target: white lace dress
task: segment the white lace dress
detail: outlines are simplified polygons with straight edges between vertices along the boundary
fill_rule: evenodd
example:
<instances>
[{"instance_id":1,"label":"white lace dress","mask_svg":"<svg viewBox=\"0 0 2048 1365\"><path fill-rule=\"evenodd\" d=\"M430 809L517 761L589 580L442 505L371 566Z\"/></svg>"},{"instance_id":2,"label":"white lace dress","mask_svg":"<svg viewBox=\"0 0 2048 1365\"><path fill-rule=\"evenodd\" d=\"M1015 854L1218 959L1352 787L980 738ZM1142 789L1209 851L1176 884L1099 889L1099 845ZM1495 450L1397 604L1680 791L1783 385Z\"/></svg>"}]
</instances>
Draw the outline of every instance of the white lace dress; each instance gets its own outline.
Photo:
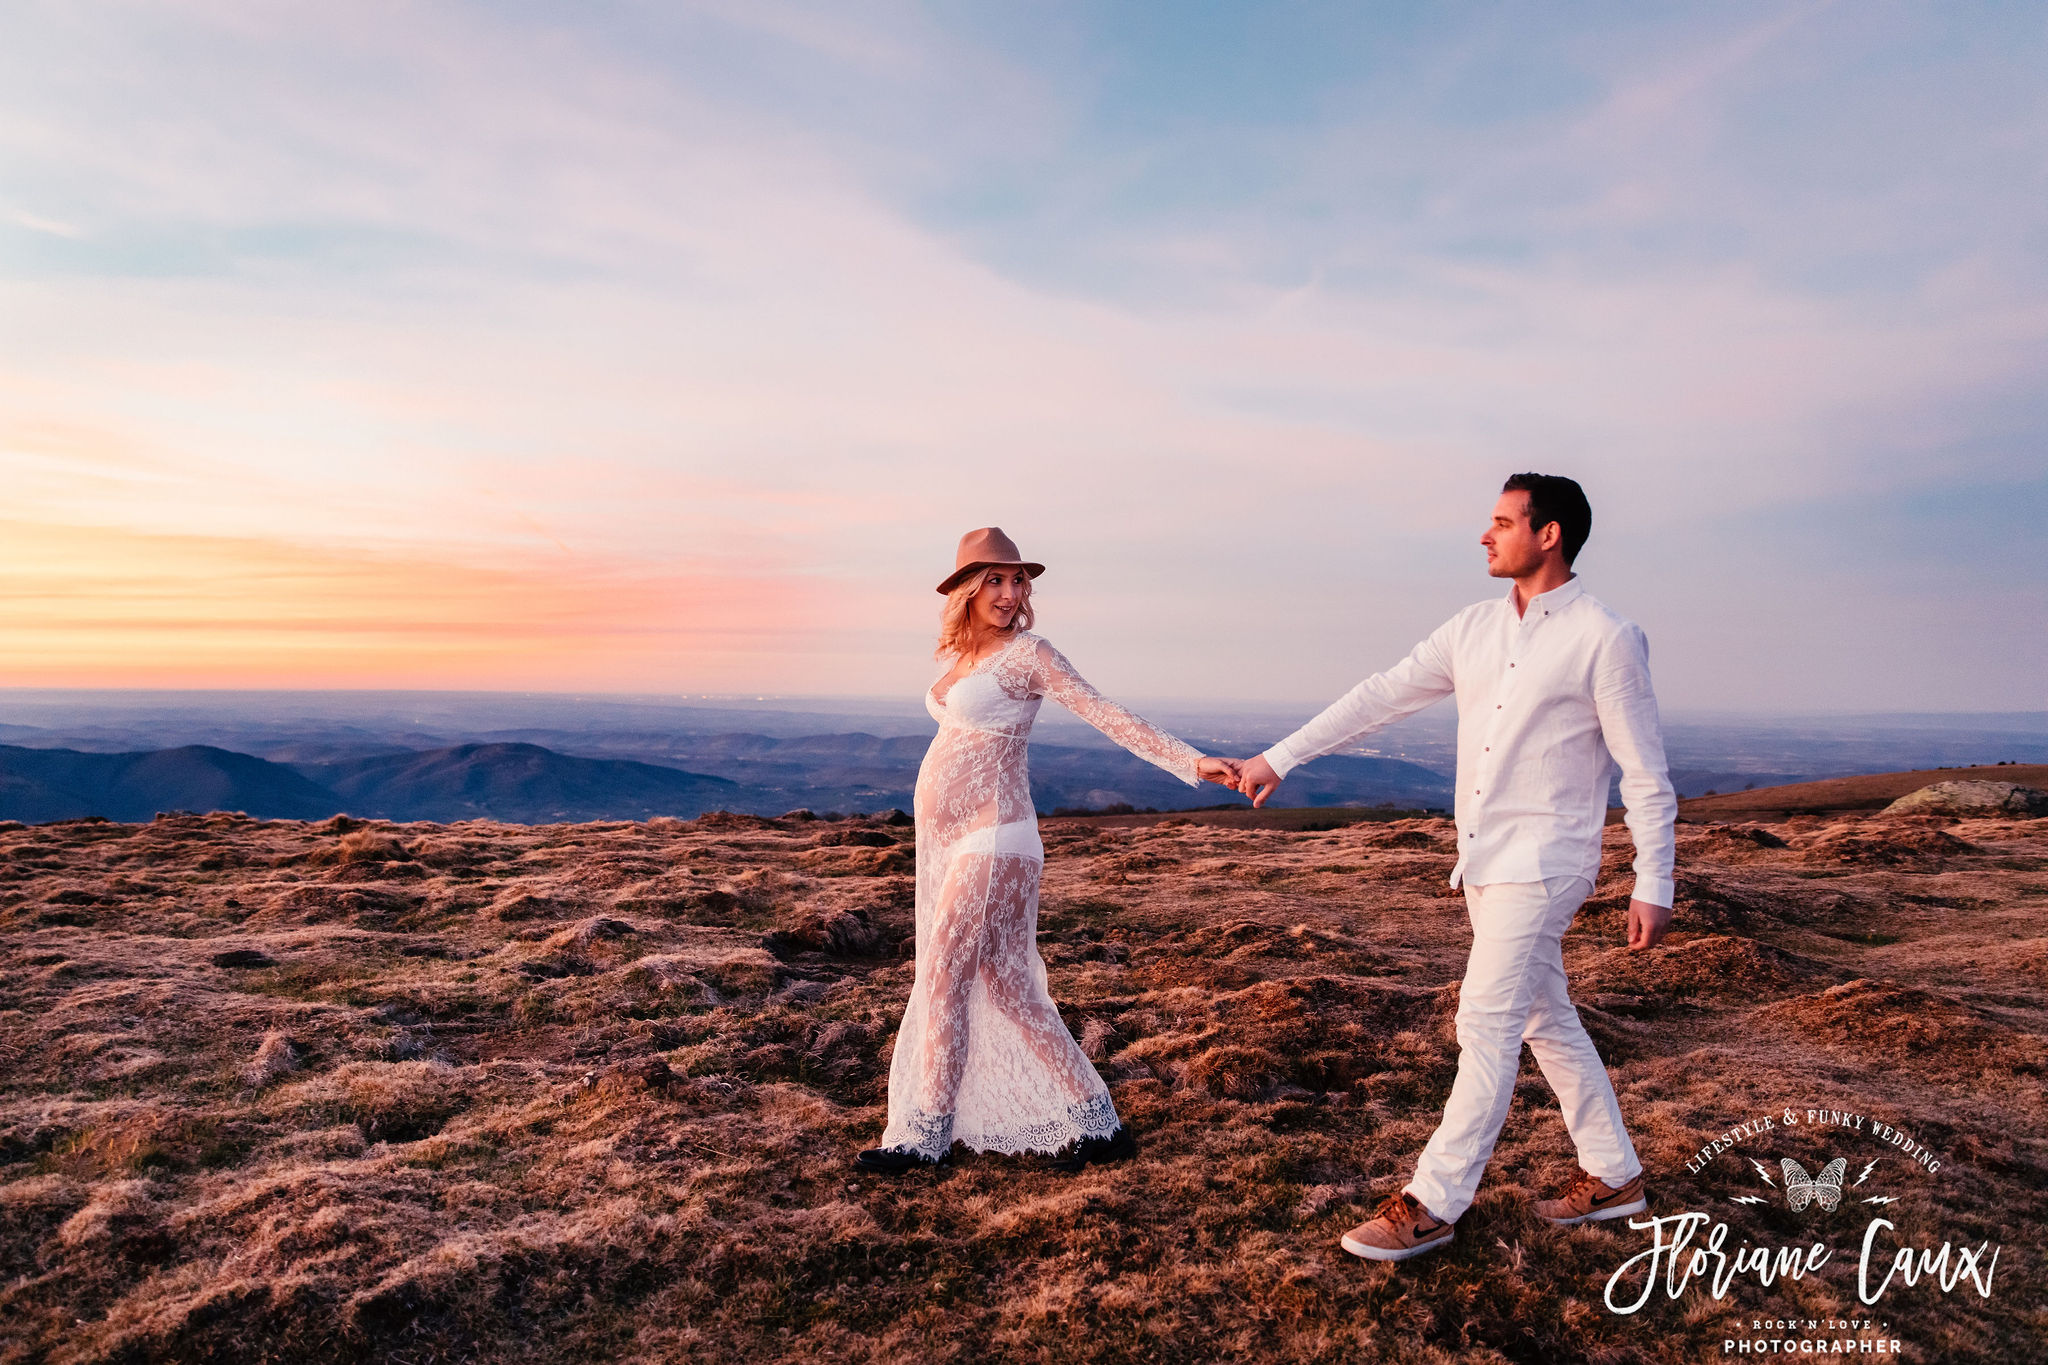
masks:
<instances>
[{"instance_id":1,"label":"white lace dress","mask_svg":"<svg viewBox=\"0 0 2048 1365\"><path fill-rule=\"evenodd\" d=\"M1079 1137L1111 1135L1119 1122L1107 1089L1057 1013L1035 940L1043 854L1029 782L1026 743L1042 699L1049 697L1135 754L1196 786L1200 752L1097 693L1045 639L1021 632L953 684L943 702L927 690L925 705L941 726L923 761L915 792L917 855L915 976L893 1055L889 1087L889 1119L881 1144L937 1158L957 1139L982 1152L1055 1151Z\"/></svg>"}]
</instances>

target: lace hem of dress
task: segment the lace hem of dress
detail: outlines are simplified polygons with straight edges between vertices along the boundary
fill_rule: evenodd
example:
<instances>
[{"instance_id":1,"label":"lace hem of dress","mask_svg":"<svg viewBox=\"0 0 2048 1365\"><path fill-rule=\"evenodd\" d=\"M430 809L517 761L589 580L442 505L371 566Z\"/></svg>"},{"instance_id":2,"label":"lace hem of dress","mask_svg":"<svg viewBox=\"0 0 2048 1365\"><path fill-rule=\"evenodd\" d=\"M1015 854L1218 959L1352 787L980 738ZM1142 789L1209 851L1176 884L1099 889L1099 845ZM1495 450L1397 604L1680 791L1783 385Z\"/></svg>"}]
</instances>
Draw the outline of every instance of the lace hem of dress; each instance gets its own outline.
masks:
<instances>
[{"instance_id":1,"label":"lace hem of dress","mask_svg":"<svg viewBox=\"0 0 2048 1365\"><path fill-rule=\"evenodd\" d=\"M1121 1125L1111 1097L1104 1094L1067 1108L1065 1112L1036 1122L1026 1122L1007 1130L958 1134L959 1140L971 1150L1011 1155L1029 1152L1052 1154L1085 1137L1110 1137Z\"/></svg>"},{"instance_id":2,"label":"lace hem of dress","mask_svg":"<svg viewBox=\"0 0 2048 1365\"><path fill-rule=\"evenodd\" d=\"M935 1115L914 1109L905 1122L906 1134L903 1139L893 1143L885 1143L890 1149L914 1153L935 1161L943 1157L953 1143L954 1116L949 1113Z\"/></svg>"},{"instance_id":3,"label":"lace hem of dress","mask_svg":"<svg viewBox=\"0 0 2048 1365\"><path fill-rule=\"evenodd\" d=\"M1040 1120L1023 1122L1014 1128L969 1133L956 1131L953 1114L933 1115L914 1110L906 1119L904 1137L886 1146L936 1160L944 1156L956 1139L972 1151L1014 1155L1029 1152L1052 1154L1082 1138L1111 1136L1121 1125L1111 1097L1107 1093L1067 1107L1063 1113Z\"/></svg>"}]
</instances>

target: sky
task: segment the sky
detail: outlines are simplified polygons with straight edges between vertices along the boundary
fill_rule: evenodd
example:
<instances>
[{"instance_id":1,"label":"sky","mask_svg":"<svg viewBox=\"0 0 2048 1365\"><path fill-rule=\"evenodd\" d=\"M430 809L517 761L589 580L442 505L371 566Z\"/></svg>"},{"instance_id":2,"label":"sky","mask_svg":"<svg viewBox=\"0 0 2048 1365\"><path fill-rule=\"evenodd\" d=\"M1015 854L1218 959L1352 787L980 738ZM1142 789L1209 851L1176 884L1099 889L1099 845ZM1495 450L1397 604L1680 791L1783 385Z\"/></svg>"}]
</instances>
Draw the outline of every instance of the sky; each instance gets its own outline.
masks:
<instances>
[{"instance_id":1,"label":"sky","mask_svg":"<svg viewBox=\"0 0 2048 1365\"><path fill-rule=\"evenodd\" d=\"M2043 710L2048 686L2048 10L2032 5L1778 4L1647 5L484 3L0 2L0 687L339 687L913 695L931 676L939 581L962 531L995 523L1044 563L1038 628L1112 694L1225 701L1317 701L1388 665L1453 610L1496 593L1477 543L1502 478L1524 468L1578 477L1596 513L1579 569L1589 590L1645 628L1665 706L1738 710Z\"/></svg>"}]
</instances>

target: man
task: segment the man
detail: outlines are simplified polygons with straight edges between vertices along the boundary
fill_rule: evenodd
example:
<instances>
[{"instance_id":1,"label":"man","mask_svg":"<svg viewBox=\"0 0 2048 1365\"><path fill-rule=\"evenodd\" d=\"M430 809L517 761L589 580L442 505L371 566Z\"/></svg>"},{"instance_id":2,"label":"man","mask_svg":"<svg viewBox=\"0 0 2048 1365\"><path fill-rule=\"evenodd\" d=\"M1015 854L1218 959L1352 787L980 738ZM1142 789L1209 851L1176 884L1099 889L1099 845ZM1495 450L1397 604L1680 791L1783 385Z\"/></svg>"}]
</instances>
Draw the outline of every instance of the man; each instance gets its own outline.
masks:
<instances>
[{"instance_id":1,"label":"man","mask_svg":"<svg viewBox=\"0 0 2048 1365\"><path fill-rule=\"evenodd\" d=\"M1409 1183L1341 1241L1346 1251L1371 1260L1398 1261L1444 1246L1472 1199L1509 1108L1525 1040L1558 1098L1583 1171L1561 1193L1536 1205L1540 1216L1561 1225L1644 1212L1643 1176L1606 1071L1569 998L1560 940L1597 878L1611 764L1617 763L1636 856L1627 931L1630 949L1654 947L1668 927L1673 899L1673 827L1676 814L1641 630L1586 593L1571 567L1591 528L1591 510L1578 483L1555 475L1519 474L1507 480L1482 542L1491 576L1514 581L1505 597L1470 606L1429 636L1400 665L1368 679L1284 741L1239 766L1238 789L1262 806L1293 768L1453 693L1460 713L1455 817L1460 856L1450 881L1465 890L1474 939L1456 1014L1460 1064L1446 1110Z\"/></svg>"}]
</instances>

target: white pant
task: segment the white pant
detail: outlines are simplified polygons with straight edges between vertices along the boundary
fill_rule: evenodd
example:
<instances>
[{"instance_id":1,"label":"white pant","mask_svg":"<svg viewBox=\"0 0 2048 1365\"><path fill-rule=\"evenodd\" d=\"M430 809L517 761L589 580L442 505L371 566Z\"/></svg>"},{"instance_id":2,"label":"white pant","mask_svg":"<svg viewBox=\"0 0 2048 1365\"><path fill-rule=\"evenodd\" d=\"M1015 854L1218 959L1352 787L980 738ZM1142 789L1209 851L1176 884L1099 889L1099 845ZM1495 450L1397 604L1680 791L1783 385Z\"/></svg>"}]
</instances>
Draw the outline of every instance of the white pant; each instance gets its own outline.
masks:
<instances>
[{"instance_id":1,"label":"white pant","mask_svg":"<svg viewBox=\"0 0 2048 1365\"><path fill-rule=\"evenodd\" d=\"M1474 941L1462 987L1456 1025L1460 1050L1459 1067L1443 1119L1427 1145L1407 1189L1434 1217L1454 1221L1469 1207L1509 1109L1525 1040L1559 1101L1582 1168L1613 1188L1640 1174L1641 1167L1625 1129L1607 1071L1570 1000L1561 954L1561 938L1592 887L1583 877L1559 877L1540 882L1517 882L1465 887Z\"/></svg>"}]
</instances>

